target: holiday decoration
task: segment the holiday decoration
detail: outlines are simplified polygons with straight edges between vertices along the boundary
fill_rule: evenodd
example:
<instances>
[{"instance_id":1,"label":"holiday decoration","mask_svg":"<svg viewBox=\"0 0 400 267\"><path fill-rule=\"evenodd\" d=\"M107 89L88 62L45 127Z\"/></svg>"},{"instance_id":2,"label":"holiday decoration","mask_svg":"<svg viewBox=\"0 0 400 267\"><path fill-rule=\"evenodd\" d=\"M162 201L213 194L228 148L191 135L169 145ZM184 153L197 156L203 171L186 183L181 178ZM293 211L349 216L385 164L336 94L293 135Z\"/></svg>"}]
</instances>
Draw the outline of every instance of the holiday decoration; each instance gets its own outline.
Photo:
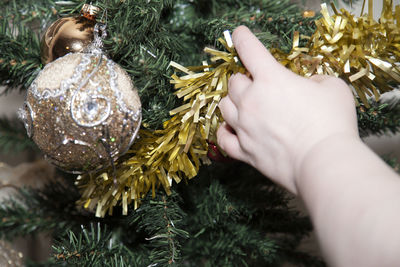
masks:
<instances>
[{"instance_id":1,"label":"holiday decoration","mask_svg":"<svg viewBox=\"0 0 400 267\"><path fill-rule=\"evenodd\" d=\"M210 141L208 141L208 151L207 156L212 160L216 162L232 162L233 160L233 159L227 156L214 142Z\"/></svg>"},{"instance_id":2,"label":"holiday decoration","mask_svg":"<svg viewBox=\"0 0 400 267\"><path fill-rule=\"evenodd\" d=\"M141 105L139 97L128 74L119 66L102 54L98 43L100 39L95 36L95 41L89 53L72 53L58 59L46 65L28 90L25 104L19 115L25 123L28 134L45 154L49 160L62 169L69 172L80 173L111 166L116 159L128 150L136 136L141 123ZM95 33L99 31L96 27Z\"/></svg>"},{"instance_id":3,"label":"holiday decoration","mask_svg":"<svg viewBox=\"0 0 400 267\"><path fill-rule=\"evenodd\" d=\"M155 131L143 130L139 141L134 144L128 153L127 159L118 163L115 169L119 187L115 187L109 177L115 171L99 172L94 180L92 175L79 176L76 183L83 193L80 202L87 209L96 209L96 216L103 217L107 211L111 214L114 205L123 204L123 214L127 214L127 206L133 201L136 208L151 187L154 197L154 189L161 184L169 195L172 181L178 183L184 178L191 178L197 175L201 162L209 164L207 140L215 140L216 129L223 120L217 107L220 100L227 92L227 81L233 73L246 71L239 62L229 34L225 32L226 40L218 39L229 52L224 52L205 47L205 52L212 55L212 65L205 62L200 66L186 68L174 62L170 64L185 75L179 77L174 73L171 83L175 85L177 97L184 99L184 104L170 111L173 117L164 123L164 129ZM365 95L379 96L378 85L381 93L395 88L389 82L400 82L399 68L394 63L400 61L397 29L393 18L400 17L399 7L393 15L391 2L386 2L380 22L373 21L372 12L358 19L343 10L341 15L335 8L335 15L329 16L326 5L322 5L323 17L315 22L317 29L306 47L299 47L299 34L295 32L292 51L287 54L277 49L272 50L275 57L284 65L301 75L308 77L314 74L327 74L343 78L354 88L355 94L368 106Z\"/></svg>"},{"instance_id":4,"label":"holiday decoration","mask_svg":"<svg viewBox=\"0 0 400 267\"><path fill-rule=\"evenodd\" d=\"M76 175L59 171L45 160L36 161L43 154L27 135L23 123L10 116L0 118L0 162L0 182L2 186L0 212L0 236L4 241L26 236L28 240L22 239L25 265L68 266L250 266L324 266L313 249L305 253L301 241L312 232L311 221L293 205L297 203L284 190L247 164L238 161L228 164L224 162L224 152L219 150L215 132L222 120L217 103L227 92L226 83L233 72L247 72L241 64L228 35L222 46L217 40L225 30L231 31L240 25L246 25L267 48L280 48L272 51L279 60L291 69L289 55L297 49L312 47L308 42L317 30L315 23L324 17L315 10L303 10L290 0L241 1L233 0L215 1L171 0L149 1L100 1L92 1L102 9L96 20L106 22L108 37L104 41L108 57L128 72L140 95L143 114L138 136L125 154L114 161L106 160L87 173ZM62 17L73 17L87 1L0 1L0 85L9 92L28 89L34 80L43 74L37 30ZM359 130L363 135L395 133L400 131L400 104L393 97L397 90L375 102L374 97L368 98L369 108L359 99L357 110ZM53 124L49 109L41 108L32 121L29 107L25 107L21 113L26 119L28 131L46 120L44 128L31 132L52 131L58 136L60 129L51 129L63 120L68 146L79 146L82 132L93 132L95 128L115 126L107 120L98 126L78 128L70 117L72 108L66 109ZM49 63L52 76L46 82L64 74L67 68L73 74L85 58L99 60L101 51L92 48L96 40L74 56L60 57ZM82 88L87 87L89 96L93 96L92 82L104 84L111 79L100 63L99 69ZM95 63L89 62L89 70L83 70L77 86L71 85L63 97L69 97L82 84ZM0 111L10 113L14 110L11 95L1 97ZM36 109L42 103L57 112L46 97L40 102L30 95ZM99 150L103 148L103 141L110 141L105 133L97 141ZM299 43L292 51L294 31L299 31ZM358 16L347 24L364 25L363 19ZM13 151L23 151L22 155L12 156ZM372 37L378 28L369 28ZM400 83L388 81L393 88ZM212 46L204 52L198 52L206 46ZM86 109L91 111L95 105L89 104ZM65 67L54 68L62 61ZM96 106L104 107L101 98ZM284 98L279 105L288 106ZM97 33L93 27L93 40ZM358 55L352 53L350 61ZM356 65L350 71L357 72ZM398 37L391 33L388 38ZM394 169L398 168L388 161Z\"/></svg>"},{"instance_id":5,"label":"holiday decoration","mask_svg":"<svg viewBox=\"0 0 400 267\"><path fill-rule=\"evenodd\" d=\"M107 211L112 214L112 209L117 203L122 202L123 208L123 214L127 214L127 207L129 203L134 202L135 208L151 187L154 194L155 186L162 185L166 192L170 194L170 187L173 180L178 183L184 178L192 178L197 175L201 162L206 163L210 162L207 156L208 148L207 139L214 136L222 118L217 106L220 100L227 92L228 79L232 73L245 72L244 68L237 64L238 60L228 31L224 33L229 43L222 39L218 39L230 52L222 52L206 47L205 52L212 55L213 64L206 63L201 67L187 68L172 61L170 65L186 74L181 77L173 74L171 83L175 85L176 95L184 100L185 104L171 111L172 118L164 123L164 129L155 131L142 130L140 134L141 138L134 144L127 154L128 159L116 166L118 186L115 187L107 172L100 174L101 184L94 181L90 175L79 176L76 184L83 190L81 203L87 208L92 209L96 206L96 216L103 217ZM205 70L201 73L195 73L194 70Z\"/></svg>"},{"instance_id":6,"label":"holiday decoration","mask_svg":"<svg viewBox=\"0 0 400 267\"><path fill-rule=\"evenodd\" d=\"M302 76L309 77L315 74L322 74L331 75L342 78L354 89L355 95L359 97L365 106L369 107L367 97L373 96L377 102L380 94L394 89L392 82L400 83L400 68L396 65L400 58L400 41L398 26L400 15L400 9L398 5L393 13L392 1L384 1L383 9L379 21L373 20L372 5L372 0L370 0L368 14L358 18L342 8L340 13L333 4L334 15L330 17L326 4L322 4L321 12L323 17L315 22L317 31L310 37L306 47L299 47L299 40L301 36L297 32L294 36L292 51L288 54L276 49L272 51L274 55L281 63Z\"/></svg>"},{"instance_id":7,"label":"holiday decoration","mask_svg":"<svg viewBox=\"0 0 400 267\"><path fill-rule=\"evenodd\" d=\"M95 17L99 10L99 8L85 3L82 8L80 16L61 18L54 22L46 31L42 38L41 45L41 56L43 64L46 64L71 52L82 52L93 40L93 30L96 23Z\"/></svg>"}]
</instances>

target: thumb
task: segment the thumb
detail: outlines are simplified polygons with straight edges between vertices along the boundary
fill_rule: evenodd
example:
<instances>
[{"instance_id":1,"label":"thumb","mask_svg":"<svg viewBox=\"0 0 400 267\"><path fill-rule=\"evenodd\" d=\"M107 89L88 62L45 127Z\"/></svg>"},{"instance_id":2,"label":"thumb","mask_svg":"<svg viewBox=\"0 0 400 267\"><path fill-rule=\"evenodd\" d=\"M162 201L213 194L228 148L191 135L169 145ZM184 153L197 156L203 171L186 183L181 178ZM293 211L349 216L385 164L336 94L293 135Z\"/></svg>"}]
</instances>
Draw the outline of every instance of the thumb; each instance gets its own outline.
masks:
<instances>
[{"instance_id":1,"label":"thumb","mask_svg":"<svg viewBox=\"0 0 400 267\"><path fill-rule=\"evenodd\" d=\"M242 62L253 78L262 77L266 78L266 73L269 73L269 77L277 78L276 74L277 75L282 75L282 70L287 71L287 69L278 62L276 60L266 48L248 28L244 26L239 26L234 30L233 35L233 42L236 50Z\"/></svg>"}]
</instances>

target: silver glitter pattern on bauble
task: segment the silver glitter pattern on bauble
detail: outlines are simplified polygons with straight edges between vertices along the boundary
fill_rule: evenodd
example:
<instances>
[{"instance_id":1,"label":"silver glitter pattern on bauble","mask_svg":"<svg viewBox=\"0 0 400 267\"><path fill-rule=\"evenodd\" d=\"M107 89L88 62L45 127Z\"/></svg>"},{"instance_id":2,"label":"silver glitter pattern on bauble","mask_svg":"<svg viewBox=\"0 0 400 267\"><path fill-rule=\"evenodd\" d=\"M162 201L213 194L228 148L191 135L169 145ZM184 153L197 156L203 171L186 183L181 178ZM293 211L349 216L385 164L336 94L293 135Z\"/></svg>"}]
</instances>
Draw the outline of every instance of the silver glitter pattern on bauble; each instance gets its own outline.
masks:
<instances>
[{"instance_id":1,"label":"silver glitter pattern on bauble","mask_svg":"<svg viewBox=\"0 0 400 267\"><path fill-rule=\"evenodd\" d=\"M79 64L76 68L73 74L70 78L63 80L60 87L51 89L46 89L41 92L38 90L36 78L32 83L29 89L32 93L36 99L40 100L57 97L65 95L66 91L70 89L72 85L78 83L82 78L82 73L87 67L90 63L91 55L89 54L82 54L81 60ZM50 67L48 63L42 71L43 71ZM56 60L52 62L55 63L61 59L60 57ZM70 54L69 52L66 56Z\"/></svg>"},{"instance_id":2,"label":"silver glitter pattern on bauble","mask_svg":"<svg viewBox=\"0 0 400 267\"><path fill-rule=\"evenodd\" d=\"M38 135L34 140L45 153L48 160L67 171L74 173L80 173L84 172L65 161L65 153L69 151L76 153L82 151L93 154L102 162L107 161L112 162L127 151L134 141L140 127L141 117L141 108L137 107L133 109L126 104L127 99L123 88L119 88L119 75L116 70L117 66L114 62L103 55L89 54L75 54L69 56L80 56L80 61L73 70L73 74L60 82L60 88L47 88L42 85L44 80L52 77L51 70L38 77L28 91L29 99L25 103L24 108L20 110L19 115L24 122L27 132L30 137ZM47 120L50 124L46 126L43 125L43 119L44 111L50 115ZM97 166L90 163L90 170L103 168L105 166L103 162ZM49 145L43 144L41 140L49 137L53 138ZM76 126L71 125L65 112L69 113L70 118ZM119 126L113 120L117 118L121 120ZM35 115L35 111L39 112L40 116ZM80 131L77 127L84 127ZM49 64L57 64L57 61ZM90 135L92 141L88 141Z\"/></svg>"},{"instance_id":3,"label":"silver glitter pattern on bauble","mask_svg":"<svg viewBox=\"0 0 400 267\"><path fill-rule=\"evenodd\" d=\"M139 97L128 75L120 67L101 52L102 44L97 25L95 32L95 40L86 53L70 53L46 65L28 89L26 101L23 108L18 113L20 118L24 123L28 134L51 162L68 172L79 173L98 170L108 166L114 167L114 161L129 149L138 133L141 121L141 106ZM105 29L102 25L101 31L105 37Z\"/></svg>"},{"instance_id":4,"label":"silver glitter pattern on bauble","mask_svg":"<svg viewBox=\"0 0 400 267\"><path fill-rule=\"evenodd\" d=\"M131 116L132 116L136 122L139 118L140 111L139 111L135 113L130 109L128 108L123 100L122 92L118 89L117 82L117 74L115 71L115 64L112 60L108 60L107 63L107 67L110 74L110 86L116 96L119 107L119 109L123 112L127 113Z\"/></svg>"},{"instance_id":5,"label":"silver glitter pattern on bauble","mask_svg":"<svg viewBox=\"0 0 400 267\"><path fill-rule=\"evenodd\" d=\"M24 103L24 107L18 109L17 114L18 118L23 122L29 138L32 138L32 135L33 121L36 115L31 106L26 100ZM30 122L28 119L28 113L30 116ZM28 109L29 113L27 111Z\"/></svg>"},{"instance_id":6,"label":"silver glitter pattern on bauble","mask_svg":"<svg viewBox=\"0 0 400 267\"><path fill-rule=\"evenodd\" d=\"M92 71L80 84L73 94L70 104L71 116L75 122L80 126L87 127L92 127L100 124L106 120L109 116L111 112L111 104L109 99L105 96L101 94L103 88L97 83L91 80L92 76L97 73L103 61L102 55L100 55L98 62L97 61L96 66ZM89 88L84 86L89 82Z\"/></svg>"}]
</instances>

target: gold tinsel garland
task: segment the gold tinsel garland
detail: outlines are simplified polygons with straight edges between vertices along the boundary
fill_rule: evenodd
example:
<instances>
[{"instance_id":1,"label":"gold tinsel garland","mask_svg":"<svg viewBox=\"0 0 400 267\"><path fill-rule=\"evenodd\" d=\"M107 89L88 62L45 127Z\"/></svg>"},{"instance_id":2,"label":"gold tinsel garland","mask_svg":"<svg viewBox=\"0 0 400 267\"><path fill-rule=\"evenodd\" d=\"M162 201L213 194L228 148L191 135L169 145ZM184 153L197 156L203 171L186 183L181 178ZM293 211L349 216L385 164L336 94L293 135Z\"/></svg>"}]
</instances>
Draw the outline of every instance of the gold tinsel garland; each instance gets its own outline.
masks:
<instances>
[{"instance_id":1,"label":"gold tinsel garland","mask_svg":"<svg viewBox=\"0 0 400 267\"><path fill-rule=\"evenodd\" d=\"M141 200L151 188L153 195L160 184L169 195L172 181L178 183L185 178L189 179L196 176L202 163L208 163L207 153L208 147L207 140L215 141L215 133L219 125L223 120L217 106L222 97L226 95L229 77L234 73L246 71L240 64L228 32L225 32L225 40L219 39L228 52L219 51L205 47L205 52L211 55L212 65L204 62L202 66L186 68L174 62L169 65L184 73L181 77L173 74L171 82L175 86L177 98L183 98L184 105L170 111L172 117L164 123L162 130L151 131L144 129L139 132L140 137L124 158L117 163L115 171L111 170L79 176L76 183L82 194L78 204L92 210L96 208L96 216L103 217L107 213L112 214L113 206L122 205L123 214L127 214L129 204L133 202L136 209ZM297 73L306 77L316 74L325 74L337 76L347 81L364 104L368 106L367 95L379 98L380 93L392 90L396 84L400 83L400 72L396 64L400 58L400 37L399 33L400 7L396 6L394 13L391 0L385 0L380 22L374 21L371 10L367 15L357 18L342 9L340 14L333 6L335 14L330 16L325 4L322 5L322 18L316 21L316 32L310 37L306 47L299 47L299 34L295 32L292 51L288 54L273 48L272 53L281 63ZM112 182L115 175L117 183ZM372 0L368 0L371 7Z\"/></svg>"},{"instance_id":2,"label":"gold tinsel garland","mask_svg":"<svg viewBox=\"0 0 400 267\"><path fill-rule=\"evenodd\" d=\"M379 22L373 20L372 7L373 0L369 0L369 13L361 17L356 17L342 8L341 13L332 5L334 15L330 17L326 4L322 4L321 13L323 17L315 22L316 30L309 40L307 47L299 47L299 33L294 33L293 48L288 55L277 49L272 51L275 57L284 65L299 75L309 77L315 74L324 74L339 77L351 85L355 93L368 108L367 96L374 96L378 101L380 94L394 89L393 83L400 84L400 68L395 64L399 62L400 54L400 6L396 6L394 13L392 0L383 0L383 8Z\"/></svg>"},{"instance_id":3,"label":"gold tinsel garland","mask_svg":"<svg viewBox=\"0 0 400 267\"><path fill-rule=\"evenodd\" d=\"M237 64L238 59L227 31L226 36L229 41L229 46L223 39L219 39L229 52L218 51L210 48L205 48L205 52L211 55L213 64L203 62L203 66L187 68L174 62L169 64L186 75L179 77L174 74L171 81L177 90L175 93L178 98L183 98L183 105L170 111L172 118L162 124L164 129L154 131L142 130L138 133L140 137L127 153L128 159L117 164L116 169L117 185L111 177L112 169L100 174L79 176L76 183L82 192L82 197L79 203L90 209L96 208L96 216L103 217L107 211L111 214L114 206L122 202L123 214L127 214L128 206L133 200L135 209L151 187L154 196L156 187L161 185L168 195L173 180L178 184L184 177L189 179L196 176L202 163L208 163L207 153L208 149L207 140L215 140L215 133L222 118L217 106L222 97L227 94L227 84L232 73L242 72L246 70Z\"/></svg>"}]
</instances>

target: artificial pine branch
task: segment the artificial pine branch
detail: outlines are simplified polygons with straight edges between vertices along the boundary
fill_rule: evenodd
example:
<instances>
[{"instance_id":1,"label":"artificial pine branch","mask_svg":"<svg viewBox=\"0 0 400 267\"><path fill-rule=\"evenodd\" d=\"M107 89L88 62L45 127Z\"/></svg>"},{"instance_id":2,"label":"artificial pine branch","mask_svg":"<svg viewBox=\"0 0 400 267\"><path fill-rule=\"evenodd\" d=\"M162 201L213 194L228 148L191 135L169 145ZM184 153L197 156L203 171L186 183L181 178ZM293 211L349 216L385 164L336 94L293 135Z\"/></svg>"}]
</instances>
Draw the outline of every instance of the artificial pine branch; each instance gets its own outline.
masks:
<instances>
[{"instance_id":1,"label":"artificial pine branch","mask_svg":"<svg viewBox=\"0 0 400 267\"><path fill-rule=\"evenodd\" d=\"M299 236L303 236L312 230L311 223L308 218L295 209L290 207L293 199L285 190L277 186L255 169L245 164L237 162L231 163L215 164L208 169L212 170L210 176L218 177L219 181L224 185L230 198L234 200L236 205L243 215L241 223L249 223L261 230L260 231L279 234L287 234ZM296 227L293 227L292 221L296 221ZM206 176L200 178L207 180ZM243 192L249 192L244 195Z\"/></svg>"},{"instance_id":2,"label":"artificial pine branch","mask_svg":"<svg viewBox=\"0 0 400 267\"><path fill-rule=\"evenodd\" d=\"M365 107L362 103L357 109L357 113L359 132L361 137L365 137L371 135L381 135L390 133L395 134L400 131L400 100L392 99L386 102L381 101L377 102L373 100L369 100L370 108Z\"/></svg>"},{"instance_id":3,"label":"artificial pine branch","mask_svg":"<svg viewBox=\"0 0 400 267\"><path fill-rule=\"evenodd\" d=\"M227 10L237 10L242 11L242 9L254 12L266 11L266 12L286 14L293 13L299 10L299 8L288 0L279 1L259 0L239 1L219 0L195 0L190 2L194 4L197 10L199 10L202 14L206 14L210 17L217 17L221 15L221 13L226 13ZM242 12L238 12L239 16Z\"/></svg>"},{"instance_id":4,"label":"artificial pine branch","mask_svg":"<svg viewBox=\"0 0 400 267\"><path fill-rule=\"evenodd\" d=\"M167 196L163 193L157 193L154 199L149 196L146 198L142 206L134 212L131 212L130 219L131 225L136 225L137 230L145 232L146 236L147 246L151 251L149 257L152 266L179 266L181 263L181 241L189 237L188 233L184 230L181 229L183 219L186 215L179 206L180 201L178 195L174 192L169 196Z\"/></svg>"},{"instance_id":5,"label":"artificial pine branch","mask_svg":"<svg viewBox=\"0 0 400 267\"><path fill-rule=\"evenodd\" d=\"M9 8L11 7L16 11L24 15L25 19L39 16L46 16L51 13L55 12L51 9L54 5L54 1L52 0L27 0L23 1L13 0L2 0L0 3L0 9Z\"/></svg>"},{"instance_id":6,"label":"artificial pine branch","mask_svg":"<svg viewBox=\"0 0 400 267\"><path fill-rule=\"evenodd\" d=\"M172 60L182 63L194 64L203 59L203 55L200 53L204 46L214 43L224 30L231 30L240 24L247 24L254 29L265 33L257 35L267 44L276 39L277 46L284 42L286 46L291 47L291 38L293 31L299 30L306 35L312 33L310 24L313 18L303 18L299 11L294 15L290 15L297 7L286 0L280 4L270 1L254 4L268 10L271 15L259 14L254 8L248 8L253 4L249 3L243 5L242 10L246 17L234 18L242 12L230 12L226 15L220 11L231 10L232 6L224 2L225 8L217 8L221 14L218 14L219 20L209 18L210 13L204 12L202 16L198 11L189 9L203 6L201 2L187 3L183 1L178 1L174 4L170 1L151 2L150 8L148 1L139 1L133 5L128 1L112 1L101 3L101 7L107 10L108 17L107 22L110 36L105 41L107 53L128 71L139 90L143 105L143 121L145 126L154 129L160 128L162 122L168 119L168 111L176 107L176 102L171 93L172 89L166 76L170 73L167 69L168 63ZM285 23L289 25L278 32L277 28ZM269 30L274 30L274 34L268 34ZM176 12L176 8L184 13ZM184 10L178 9L184 5ZM194 40L191 36L198 36ZM227 21L236 21L234 24ZM178 22L173 19L178 17ZM182 20L186 23L178 23Z\"/></svg>"},{"instance_id":7,"label":"artificial pine branch","mask_svg":"<svg viewBox=\"0 0 400 267\"><path fill-rule=\"evenodd\" d=\"M103 10L107 10L108 15L107 22L110 28L109 29L115 29L119 36L115 36L121 43L121 47L126 46L131 46L133 42L140 42L147 39L151 36L155 37L158 32L162 29L163 25L160 24L160 20L166 11L172 7L174 1L169 0L159 1L150 1L144 0L134 1L130 0L126 1L113 0L111 1L102 1L99 5ZM168 41L166 45L168 48Z\"/></svg>"},{"instance_id":8,"label":"artificial pine branch","mask_svg":"<svg viewBox=\"0 0 400 267\"><path fill-rule=\"evenodd\" d=\"M88 228L82 226L81 231L77 232L69 231L67 236L57 241L55 245L53 245L53 257L47 264L51 264L54 266L92 266L90 267L115 266L121 267L125 266L140 267L145 265L148 260L144 251L137 251L133 252L127 247L123 243L115 233L99 223L95 227L92 223Z\"/></svg>"},{"instance_id":9,"label":"artificial pine branch","mask_svg":"<svg viewBox=\"0 0 400 267\"><path fill-rule=\"evenodd\" d=\"M5 91L0 92L0 95L6 93L10 90L17 88L21 90L28 88L31 83L39 72L41 64L40 61L40 48L38 36L32 31L28 29L25 25L19 24L17 20L10 22L14 26L10 26L8 21L4 20L1 27L0 38L0 85L6 86Z\"/></svg>"},{"instance_id":10,"label":"artificial pine branch","mask_svg":"<svg viewBox=\"0 0 400 267\"><path fill-rule=\"evenodd\" d=\"M9 118L4 117L0 119L0 151L5 154L8 153L17 153L29 149L36 149L36 146L32 140L27 137L25 128L22 123L16 118L9 119Z\"/></svg>"},{"instance_id":11,"label":"artificial pine branch","mask_svg":"<svg viewBox=\"0 0 400 267\"><path fill-rule=\"evenodd\" d=\"M53 0L30 0L24 1L11 0L0 2L0 19L3 23L0 23L0 85L6 86L5 91L0 93L7 93L9 90L18 89L22 90L27 89L42 67L40 60L40 44L38 30L40 24L46 25L50 21L55 19L59 13L59 6L55 5Z\"/></svg>"},{"instance_id":12,"label":"artificial pine branch","mask_svg":"<svg viewBox=\"0 0 400 267\"><path fill-rule=\"evenodd\" d=\"M157 263L161 266L180 262L193 266L212 264L218 266L277 265L291 258L297 266L302 262L309 267L319 261L295 249L300 241L311 229L309 220L290 207L287 195L251 168L236 162L232 164L214 164L201 172L199 177L187 185L179 185L179 193L185 201L180 201L178 197L167 197L160 193L153 200L149 195L136 211L131 208L129 217L114 216L100 220L102 224L96 227L89 224L98 221L93 216L80 214L75 208L76 192L73 187L62 187L44 192L22 191L24 205L19 202L9 203L0 207L0 235L11 237L52 229L55 237L59 242L55 245L56 257L48 261L48 266L71 264L79 265L142 266ZM105 0L96 2L103 10L107 8L108 37L105 43L108 55L126 69L139 89L143 105L144 125L151 128L160 128L161 123L168 118L168 111L177 106L169 80L168 63L172 60L189 65L197 65L205 57L201 52L204 46L213 45L224 30L233 28L240 24L248 25L266 45L287 49L291 48L293 30L309 36L313 30L315 18L303 18L299 9L287 0L280 1L262 0L237 1L233 0L211 1L199 0L189 1ZM26 88L40 68L39 43L37 36L26 27L38 21L44 26L50 19L78 12L83 3L79 0L59 1L53 6L54 2L50 0L38 0L17 1L1 1L0 8L12 7L13 12L2 13L0 33L0 61L0 81L7 86ZM398 117L398 109L381 109L381 119ZM10 16L14 15L14 30L10 26ZM390 128L379 124L376 129ZM25 60L31 64L20 64ZM182 10L180 5L188 6ZM210 181L218 178L218 182ZM113 258L112 253L118 256Z\"/></svg>"},{"instance_id":13,"label":"artificial pine branch","mask_svg":"<svg viewBox=\"0 0 400 267\"><path fill-rule=\"evenodd\" d=\"M141 98L143 114L143 125L152 129L156 129L161 128L162 122L169 118L169 110L175 107L175 97L171 94L172 88L169 82L168 67L169 62L182 53L180 42L175 35L169 33L161 22L161 16L169 11L172 5L173 1L119 1L116 0L112 1L104 1L98 5L107 11L107 25L109 37L104 41L107 54L127 71L132 78Z\"/></svg>"},{"instance_id":14,"label":"artificial pine branch","mask_svg":"<svg viewBox=\"0 0 400 267\"><path fill-rule=\"evenodd\" d=\"M393 170L400 174L400 162L398 158L397 157L389 156L385 155L384 157L383 155L383 159L391 168L392 166Z\"/></svg>"},{"instance_id":15,"label":"artificial pine branch","mask_svg":"<svg viewBox=\"0 0 400 267\"><path fill-rule=\"evenodd\" d=\"M191 236L187 241L183 247L183 252L191 266L197 266L200 264L207 266L267 266L276 262L276 253L277 247L274 241L255 229L251 228L249 224L243 223L243 220L250 220L247 218L249 210L245 211L238 209L237 203L232 201L221 184L214 180L208 188L204 188L197 186L190 189L188 196L192 201L184 201L192 204L186 218L186 224L190 230ZM192 193L194 188L196 193Z\"/></svg>"},{"instance_id":16,"label":"artificial pine branch","mask_svg":"<svg viewBox=\"0 0 400 267\"><path fill-rule=\"evenodd\" d=\"M287 258L292 257L298 259L298 264L302 263L306 266L317 266L321 263L320 259L305 254L297 249L301 241L312 229L309 219L290 206L292 197L288 196L283 189L279 188L253 168L238 162L214 164L199 173L199 178L187 185L180 185L179 191L184 200L184 210L188 213L186 226L192 237L184 245L183 254L193 261L193 267L196 263L205 261L211 265L223 265L225 261L230 261L232 266L236 263L240 266L245 266L244 261L249 265L266 266L281 264ZM206 253L212 251L217 255L226 255L214 258ZM242 236L245 232L251 236L251 241ZM230 251L230 244L236 248ZM242 226L238 228L234 228L238 225ZM209 251L204 251L206 247ZM236 242L234 246L232 242Z\"/></svg>"},{"instance_id":17,"label":"artificial pine branch","mask_svg":"<svg viewBox=\"0 0 400 267\"><path fill-rule=\"evenodd\" d=\"M72 186L60 183L51 183L41 190L36 190L29 188L22 188L16 189L17 193L8 200L2 202L0 206L0 237L4 238L11 239L17 236L24 236L40 232L49 232L54 231L58 236L62 236L67 231L87 222L89 218L81 215L76 209L75 202L79 197L76 190Z\"/></svg>"},{"instance_id":18,"label":"artificial pine branch","mask_svg":"<svg viewBox=\"0 0 400 267\"><path fill-rule=\"evenodd\" d=\"M245 25L252 29L260 41L267 47L278 47L282 50L288 52L292 48L293 34L296 30L297 31L306 36L311 36L315 29L314 20L318 17L304 17L298 7L292 4L288 1L283 1L282 5L278 7L281 9L277 12L277 6L268 7L264 7L265 12L259 12L259 9L250 8L246 6L240 9L220 14L221 19L216 19L214 23L220 23L226 21L226 25L231 25L234 27L227 27L223 30L224 23L220 27L216 27L213 25L205 25L205 27L200 27L204 32L211 31L215 33L206 35L211 42L219 37L220 33L227 29L231 30L240 25ZM234 24L230 23L227 22L234 22ZM269 2L276 4L276 2Z\"/></svg>"}]
</instances>

